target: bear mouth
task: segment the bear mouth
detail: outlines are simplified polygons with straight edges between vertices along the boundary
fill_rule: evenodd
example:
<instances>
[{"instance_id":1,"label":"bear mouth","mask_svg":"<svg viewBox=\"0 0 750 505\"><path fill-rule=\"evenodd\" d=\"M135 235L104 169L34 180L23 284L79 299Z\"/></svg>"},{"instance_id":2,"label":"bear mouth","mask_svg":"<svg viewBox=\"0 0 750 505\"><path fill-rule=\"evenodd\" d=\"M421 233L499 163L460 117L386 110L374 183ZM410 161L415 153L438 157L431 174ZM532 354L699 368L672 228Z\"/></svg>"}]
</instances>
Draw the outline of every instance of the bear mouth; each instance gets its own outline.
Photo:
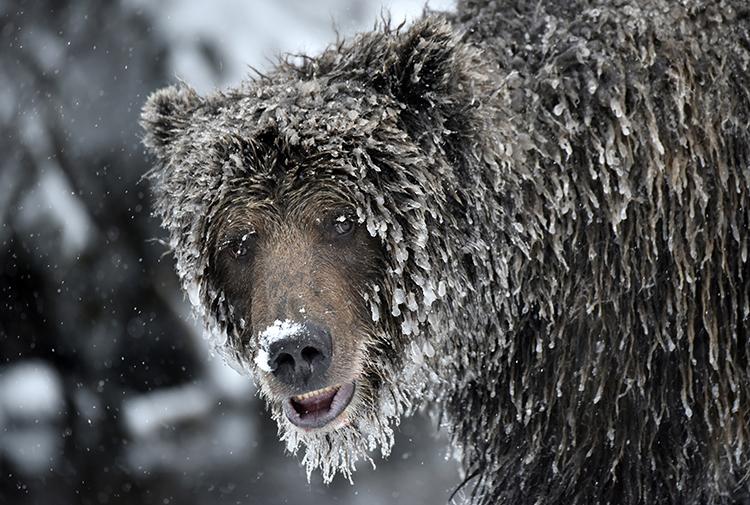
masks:
<instances>
[{"instance_id":1,"label":"bear mouth","mask_svg":"<svg viewBox=\"0 0 750 505\"><path fill-rule=\"evenodd\" d=\"M307 431L322 428L338 418L348 406L353 397L355 389L354 383L332 386L288 398L283 405L284 414L292 424Z\"/></svg>"}]
</instances>

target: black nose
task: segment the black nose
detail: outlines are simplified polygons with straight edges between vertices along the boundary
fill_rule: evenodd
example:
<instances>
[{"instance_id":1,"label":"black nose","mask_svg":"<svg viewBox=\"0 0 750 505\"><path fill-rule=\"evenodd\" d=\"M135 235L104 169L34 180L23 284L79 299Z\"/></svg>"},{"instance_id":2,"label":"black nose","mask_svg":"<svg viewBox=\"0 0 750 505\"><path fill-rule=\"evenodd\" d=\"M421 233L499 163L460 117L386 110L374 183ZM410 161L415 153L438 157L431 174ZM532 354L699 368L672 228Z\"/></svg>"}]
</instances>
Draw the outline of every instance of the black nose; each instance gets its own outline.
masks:
<instances>
[{"instance_id":1,"label":"black nose","mask_svg":"<svg viewBox=\"0 0 750 505\"><path fill-rule=\"evenodd\" d=\"M273 374L279 381L296 389L304 390L317 389L326 386L323 379L331 363L332 345L330 331L317 325L308 322L303 325L301 330L274 342L268 347L269 363Z\"/></svg>"}]
</instances>

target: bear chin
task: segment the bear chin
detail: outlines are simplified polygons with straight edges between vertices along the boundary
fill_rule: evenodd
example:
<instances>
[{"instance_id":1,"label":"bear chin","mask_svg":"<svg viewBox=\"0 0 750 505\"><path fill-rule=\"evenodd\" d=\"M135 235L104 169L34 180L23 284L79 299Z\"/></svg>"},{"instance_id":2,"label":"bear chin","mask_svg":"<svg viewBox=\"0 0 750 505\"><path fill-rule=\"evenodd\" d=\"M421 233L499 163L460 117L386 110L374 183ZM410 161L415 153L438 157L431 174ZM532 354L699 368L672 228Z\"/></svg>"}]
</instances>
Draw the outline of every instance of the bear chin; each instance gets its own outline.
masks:
<instances>
[{"instance_id":1,"label":"bear chin","mask_svg":"<svg viewBox=\"0 0 750 505\"><path fill-rule=\"evenodd\" d=\"M354 398L343 413L331 422L322 427L315 429L302 428L294 424L284 411L283 403L277 402L271 405L272 415L278 426L281 438L289 452L296 455L302 449L304 454L301 461L306 470L309 481L313 471L320 470L323 480L327 483L332 481L336 474L341 474L351 481L358 462L366 461L374 465L371 453L379 448L384 458L389 454L394 441L392 428L378 414L374 409L368 407L366 402Z\"/></svg>"},{"instance_id":2,"label":"bear chin","mask_svg":"<svg viewBox=\"0 0 750 505\"><path fill-rule=\"evenodd\" d=\"M320 428L308 429L295 425L285 411L284 402L265 397L273 418L278 426L280 437L288 452L294 455L302 454L301 463L305 467L308 481L315 470L320 471L324 482L329 483L339 473L352 483L353 473L360 462L366 462L375 467L374 454L379 453L382 458L388 458L394 442L394 429L404 417L411 415L417 405L412 401L425 395L427 381L426 369L413 363L403 365L399 371L392 370L364 373L357 380L352 397L345 409L333 420Z\"/></svg>"}]
</instances>

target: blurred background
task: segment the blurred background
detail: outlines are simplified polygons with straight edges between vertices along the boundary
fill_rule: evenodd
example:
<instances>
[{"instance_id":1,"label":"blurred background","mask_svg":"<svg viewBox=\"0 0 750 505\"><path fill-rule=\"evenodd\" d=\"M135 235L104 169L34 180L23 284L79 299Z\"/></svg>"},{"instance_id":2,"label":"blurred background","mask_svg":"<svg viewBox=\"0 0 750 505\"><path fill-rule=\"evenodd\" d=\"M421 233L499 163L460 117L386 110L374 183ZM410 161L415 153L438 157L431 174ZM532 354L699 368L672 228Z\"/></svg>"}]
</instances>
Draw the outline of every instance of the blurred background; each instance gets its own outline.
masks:
<instances>
[{"instance_id":1,"label":"blurred background","mask_svg":"<svg viewBox=\"0 0 750 505\"><path fill-rule=\"evenodd\" d=\"M383 12L390 11L393 21L416 18L423 11L424 0L232 0L0 1L0 504L197 504L445 504L460 480L455 463L447 458L447 442L423 415L401 425L393 455L385 462L376 457L377 469L361 468L352 485L340 478L326 487L315 474L309 484L296 459L286 454L250 379L239 375L210 354L178 288L172 262L159 240L165 236L152 216L149 188L141 179L150 164L139 141L138 112L149 92L182 78L201 92L237 83L249 73L248 64L262 71L282 52L316 53L335 40L335 29L344 35L370 29ZM432 0L428 6L439 11L453 8L453 0Z\"/></svg>"}]
</instances>

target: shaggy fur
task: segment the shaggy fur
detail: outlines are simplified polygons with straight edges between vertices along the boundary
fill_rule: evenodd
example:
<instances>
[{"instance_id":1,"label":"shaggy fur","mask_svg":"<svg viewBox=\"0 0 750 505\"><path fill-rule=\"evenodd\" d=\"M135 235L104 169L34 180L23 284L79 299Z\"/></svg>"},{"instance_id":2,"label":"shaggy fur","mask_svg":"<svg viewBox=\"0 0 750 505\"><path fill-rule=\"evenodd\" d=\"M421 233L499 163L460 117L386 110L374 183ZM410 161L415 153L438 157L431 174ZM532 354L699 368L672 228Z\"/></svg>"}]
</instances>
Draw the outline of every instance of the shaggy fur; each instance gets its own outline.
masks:
<instances>
[{"instance_id":1,"label":"shaggy fur","mask_svg":"<svg viewBox=\"0 0 750 505\"><path fill-rule=\"evenodd\" d=\"M369 401L349 427L324 436L301 438L275 413L291 450L304 445L308 468L321 467L327 479L336 471L350 472L353 463L379 444L387 454L393 424L426 397L432 399L449 427L478 504L732 504L747 496L750 467L749 338L750 328L750 90L750 14L744 0L548 0L462 1L455 16L429 16L404 31L381 27L298 63L282 63L269 75L202 99L184 85L156 92L144 108L145 143L159 160L153 175L159 213L169 231L178 271L197 311L223 348L251 369L255 343L243 340L240 322L208 273L213 218L248 184L282 186L302 176L313 187L336 188L352 202L386 256L382 275L365 294L373 312Z\"/></svg>"}]
</instances>

